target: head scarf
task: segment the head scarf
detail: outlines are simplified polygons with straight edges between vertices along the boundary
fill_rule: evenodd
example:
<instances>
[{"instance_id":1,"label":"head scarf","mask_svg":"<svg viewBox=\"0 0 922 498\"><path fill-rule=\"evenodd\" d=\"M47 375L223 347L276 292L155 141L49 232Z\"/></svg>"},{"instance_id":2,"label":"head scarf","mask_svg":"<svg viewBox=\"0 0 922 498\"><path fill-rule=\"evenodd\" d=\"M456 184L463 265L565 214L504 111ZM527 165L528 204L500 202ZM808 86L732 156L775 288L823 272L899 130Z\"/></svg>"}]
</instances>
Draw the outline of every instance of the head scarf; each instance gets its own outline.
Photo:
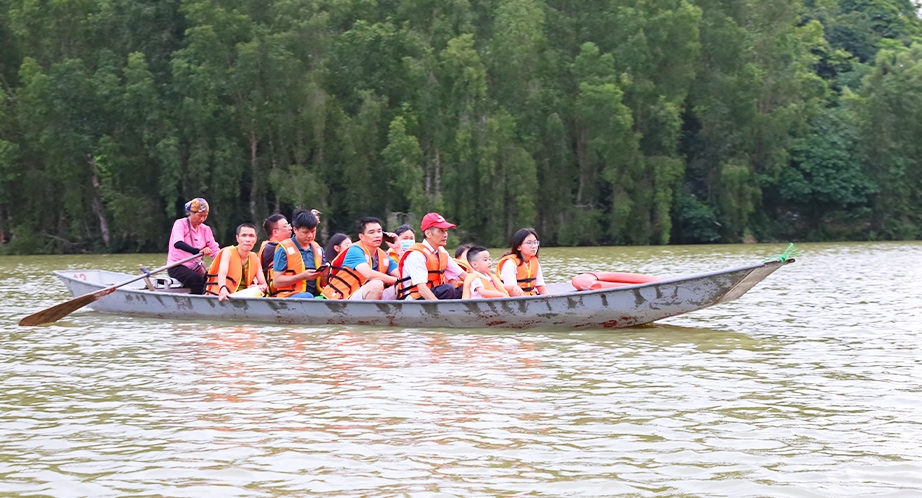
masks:
<instances>
[{"instance_id":1,"label":"head scarf","mask_svg":"<svg viewBox=\"0 0 922 498\"><path fill-rule=\"evenodd\" d=\"M209 206L206 200L202 198L195 198L186 203L185 203L184 207L187 214L206 212L210 211L209 210Z\"/></svg>"}]
</instances>

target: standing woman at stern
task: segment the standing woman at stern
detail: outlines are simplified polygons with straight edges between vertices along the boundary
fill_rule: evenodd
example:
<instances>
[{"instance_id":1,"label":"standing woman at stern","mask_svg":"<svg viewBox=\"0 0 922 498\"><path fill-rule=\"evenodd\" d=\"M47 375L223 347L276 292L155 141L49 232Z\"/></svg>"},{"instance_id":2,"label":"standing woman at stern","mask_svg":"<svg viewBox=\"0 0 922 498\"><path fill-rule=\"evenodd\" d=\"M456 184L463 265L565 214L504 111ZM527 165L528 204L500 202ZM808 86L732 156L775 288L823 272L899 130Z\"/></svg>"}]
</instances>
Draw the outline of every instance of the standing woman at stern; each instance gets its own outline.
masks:
<instances>
[{"instance_id":1,"label":"standing woman at stern","mask_svg":"<svg viewBox=\"0 0 922 498\"><path fill-rule=\"evenodd\" d=\"M211 228L203 223L209 215L209 206L206 200L202 198L195 198L184 205L187 216L176 220L173 226L169 242L167 264L173 263L199 252L210 257L218 253L219 247L214 238ZM168 270L169 276L180 281L184 287L190 288L190 294L204 294L206 267L200 257Z\"/></svg>"},{"instance_id":2,"label":"standing woman at stern","mask_svg":"<svg viewBox=\"0 0 922 498\"><path fill-rule=\"evenodd\" d=\"M524 228L517 231L512 237L511 248L497 264L497 272L510 296L550 294L545 284L538 259L539 243L536 231L531 228Z\"/></svg>"}]
</instances>

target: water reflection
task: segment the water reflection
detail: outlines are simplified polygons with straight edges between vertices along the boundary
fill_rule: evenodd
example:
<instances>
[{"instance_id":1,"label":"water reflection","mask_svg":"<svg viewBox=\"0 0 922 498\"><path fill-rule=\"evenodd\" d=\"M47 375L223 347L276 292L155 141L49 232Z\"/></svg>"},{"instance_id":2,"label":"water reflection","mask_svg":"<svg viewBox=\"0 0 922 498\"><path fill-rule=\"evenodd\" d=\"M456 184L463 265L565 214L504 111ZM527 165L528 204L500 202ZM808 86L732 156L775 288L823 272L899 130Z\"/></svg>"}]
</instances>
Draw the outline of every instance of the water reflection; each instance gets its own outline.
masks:
<instances>
[{"instance_id":1,"label":"water reflection","mask_svg":"<svg viewBox=\"0 0 922 498\"><path fill-rule=\"evenodd\" d=\"M67 297L46 272L60 266L136 269L137 256L55 258L0 258L6 272L0 362L0 495L107 496L119 495L324 496L434 495L637 496L911 496L922 492L922 426L922 362L919 358L922 296L921 244L805 245L805 256L737 301L650 326L618 331L537 331L385 329L354 327L308 328L232 323L179 323L78 312L56 325L23 329L15 326L17 318ZM542 250L543 265L578 269L618 263L619 269L664 274L690 273L747 264L780 248L711 245L699 248L603 248L591 250Z\"/></svg>"}]
</instances>

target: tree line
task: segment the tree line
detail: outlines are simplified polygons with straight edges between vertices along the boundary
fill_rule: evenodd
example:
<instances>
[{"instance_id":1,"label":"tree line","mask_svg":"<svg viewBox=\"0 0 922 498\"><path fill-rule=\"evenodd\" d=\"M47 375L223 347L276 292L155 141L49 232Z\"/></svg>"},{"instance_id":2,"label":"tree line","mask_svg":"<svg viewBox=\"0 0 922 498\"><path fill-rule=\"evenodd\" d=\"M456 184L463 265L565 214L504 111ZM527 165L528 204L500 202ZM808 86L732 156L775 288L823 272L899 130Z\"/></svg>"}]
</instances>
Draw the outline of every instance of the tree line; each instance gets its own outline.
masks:
<instances>
[{"instance_id":1,"label":"tree line","mask_svg":"<svg viewBox=\"0 0 922 498\"><path fill-rule=\"evenodd\" d=\"M911 0L65 0L0 0L0 252L19 253L162 251L184 201L202 195L212 206L210 221L219 240L231 240L235 225L299 207L321 209L327 231L351 231L354 219L373 214L393 225L436 210L458 225L461 238L501 247L518 227L534 226L546 245L709 243L751 240L855 240L918 239L922 233L922 26Z\"/></svg>"}]
</instances>

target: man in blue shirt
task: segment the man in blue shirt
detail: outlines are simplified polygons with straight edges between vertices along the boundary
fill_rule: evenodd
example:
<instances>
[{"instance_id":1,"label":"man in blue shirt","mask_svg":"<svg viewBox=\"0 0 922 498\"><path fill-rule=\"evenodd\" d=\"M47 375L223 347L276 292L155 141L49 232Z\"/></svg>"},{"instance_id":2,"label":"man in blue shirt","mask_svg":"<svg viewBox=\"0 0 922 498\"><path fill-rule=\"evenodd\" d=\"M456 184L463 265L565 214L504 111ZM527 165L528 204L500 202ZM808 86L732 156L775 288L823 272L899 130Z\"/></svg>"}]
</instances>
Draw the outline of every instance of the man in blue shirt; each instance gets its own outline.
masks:
<instances>
[{"instance_id":1,"label":"man in blue shirt","mask_svg":"<svg viewBox=\"0 0 922 498\"><path fill-rule=\"evenodd\" d=\"M311 211L299 210L292 214L292 225L294 229L291 238L285 239L279 242L274 254L273 271L273 284L277 292L277 297L311 298L318 292L318 288L324 269L323 250L315 241L318 219Z\"/></svg>"},{"instance_id":2,"label":"man in blue shirt","mask_svg":"<svg viewBox=\"0 0 922 498\"><path fill-rule=\"evenodd\" d=\"M380 248L385 236L396 238L393 234L384 234L380 220L373 217L365 217L358 221L359 241L334 260L334 266L331 272L330 283L323 291L323 295L329 299L374 300L393 298L392 286L397 282L397 263ZM385 287L389 287L389 292L385 293Z\"/></svg>"}]
</instances>

